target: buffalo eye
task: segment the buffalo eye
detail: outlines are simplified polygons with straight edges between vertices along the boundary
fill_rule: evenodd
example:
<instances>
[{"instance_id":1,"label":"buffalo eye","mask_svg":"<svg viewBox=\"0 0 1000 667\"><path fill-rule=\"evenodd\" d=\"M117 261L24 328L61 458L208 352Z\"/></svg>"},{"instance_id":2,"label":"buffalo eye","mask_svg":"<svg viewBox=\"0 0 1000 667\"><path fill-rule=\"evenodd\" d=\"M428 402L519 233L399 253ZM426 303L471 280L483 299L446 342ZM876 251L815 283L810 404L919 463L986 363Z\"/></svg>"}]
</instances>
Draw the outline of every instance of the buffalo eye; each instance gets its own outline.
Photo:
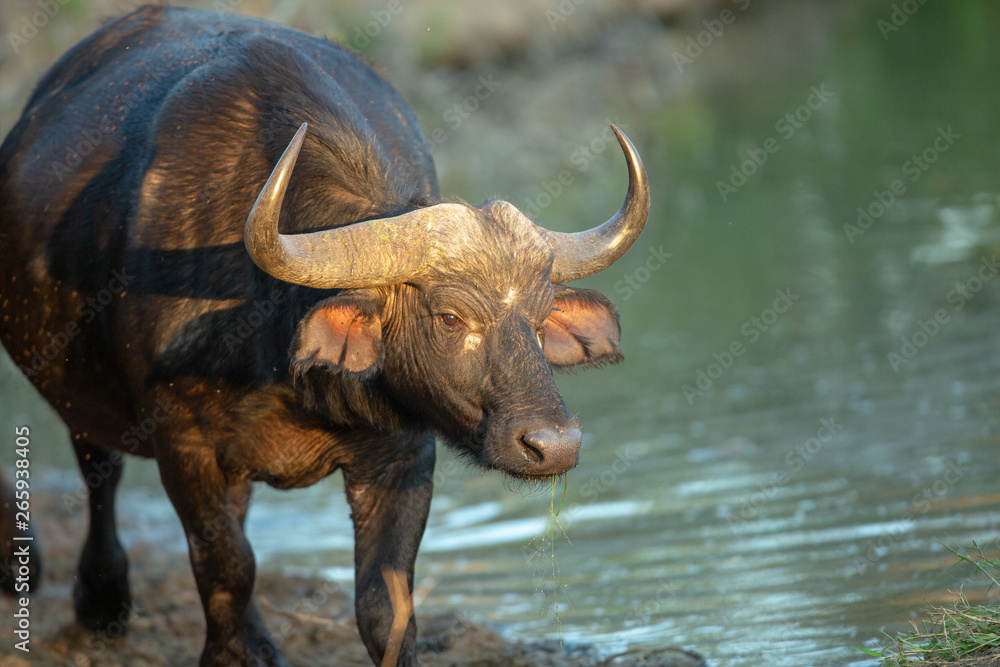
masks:
<instances>
[{"instance_id":1,"label":"buffalo eye","mask_svg":"<svg viewBox=\"0 0 1000 667\"><path fill-rule=\"evenodd\" d=\"M443 313L438 316L441 322L450 330L454 330L463 325L463 321L458 316L451 313Z\"/></svg>"}]
</instances>

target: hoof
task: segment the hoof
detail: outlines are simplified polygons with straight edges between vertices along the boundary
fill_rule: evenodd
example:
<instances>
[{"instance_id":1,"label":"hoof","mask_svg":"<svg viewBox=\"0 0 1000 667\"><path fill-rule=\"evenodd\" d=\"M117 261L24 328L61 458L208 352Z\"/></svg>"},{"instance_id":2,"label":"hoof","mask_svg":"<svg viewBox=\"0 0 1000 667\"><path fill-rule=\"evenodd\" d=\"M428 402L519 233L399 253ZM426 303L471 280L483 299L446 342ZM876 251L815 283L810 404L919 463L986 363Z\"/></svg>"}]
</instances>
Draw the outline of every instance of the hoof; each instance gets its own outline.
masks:
<instances>
[{"instance_id":1,"label":"hoof","mask_svg":"<svg viewBox=\"0 0 1000 667\"><path fill-rule=\"evenodd\" d=\"M119 636L125 633L136 612L133 603L127 575L127 563L124 553L119 546L118 553L114 554L98 567L93 566L94 561L85 556L81 561L73 591L74 609L78 623L89 630Z\"/></svg>"},{"instance_id":2,"label":"hoof","mask_svg":"<svg viewBox=\"0 0 1000 667\"><path fill-rule=\"evenodd\" d=\"M74 588L74 610L78 623L89 630L116 636L124 635L135 614L130 592L127 584L123 588L116 586L106 586L99 588L83 585L78 580Z\"/></svg>"}]
</instances>

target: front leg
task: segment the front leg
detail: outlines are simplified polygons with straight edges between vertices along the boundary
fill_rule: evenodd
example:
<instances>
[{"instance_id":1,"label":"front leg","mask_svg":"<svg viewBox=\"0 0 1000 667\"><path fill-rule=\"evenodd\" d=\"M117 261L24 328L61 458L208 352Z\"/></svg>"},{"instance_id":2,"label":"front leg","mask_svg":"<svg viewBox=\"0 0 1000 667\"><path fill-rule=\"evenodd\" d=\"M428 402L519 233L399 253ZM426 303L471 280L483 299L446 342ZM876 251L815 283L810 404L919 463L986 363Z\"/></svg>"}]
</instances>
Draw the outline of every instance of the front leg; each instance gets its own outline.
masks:
<instances>
[{"instance_id":1,"label":"front leg","mask_svg":"<svg viewBox=\"0 0 1000 667\"><path fill-rule=\"evenodd\" d=\"M190 558L206 619L206 642L200 661L201 667L289 667L279 649L268 635L251 598L255 575L255 558L243 531L250 493L250 482L245 478L229 478L219 469L214 448L192 432L185 437L163 438L157 444L157 459L163 484L182 522L188 541Z\"/></svg>"},{"instance_id":2,"label":"front leg","mask_svg":"<svg viewBox=\"0 0 1000 667\"><path fill-rule=\"evenodd\" d=\"M376 665L381 665L389 642L394 612L382 569L386 566L406 575L407 597L412 592L414 563L427 520L432 495L435 448L433 435L418 434L380 443L369 449L345 470L345 484L355 530L356 609L358 627L369 653ZM396 666L416 666L416 621L410 616L401 643Z\"/></svg>"}]
</instances>

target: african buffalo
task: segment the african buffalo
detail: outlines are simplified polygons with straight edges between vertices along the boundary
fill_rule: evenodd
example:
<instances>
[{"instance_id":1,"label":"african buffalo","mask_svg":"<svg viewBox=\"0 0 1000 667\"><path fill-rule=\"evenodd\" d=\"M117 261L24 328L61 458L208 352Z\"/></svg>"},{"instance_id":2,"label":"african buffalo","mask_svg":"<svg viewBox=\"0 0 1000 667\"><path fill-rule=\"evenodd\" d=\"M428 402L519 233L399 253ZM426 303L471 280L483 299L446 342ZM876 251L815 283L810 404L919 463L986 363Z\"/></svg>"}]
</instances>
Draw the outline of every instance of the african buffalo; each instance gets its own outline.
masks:
<instances>
[{"instance_id":1,"label":"african buffalo","mask_svg":"<svg viewBox=\"0 0 1000 667\"><path fill-rule=\"evenodd\" d=\"M518 478L540 480L564 473L576 465L582 434L552 380L552 370L621 361L617 312L606 296L562 284L603 270L627 251L644 226L650 204L642 161L626 137L614 128L628 164L629 186L623 206L609 221L589 231L564 235L538 227L510 203L493 199L478 205L441 201L430 151L410 109L387 83L351 53L332 42L267 22L215 12L147 6L109 23L63 56L42 79L0 150L0 309L0 338L13 359L67 424L89 491L90 525L74 589L75 616L87 628L105 628L131 601L126 556L115 532L114 501L124 453L156 458L164 487L183 524L208 627L200 665L286 664L251 600L256 561L242 529L254 480L280 488L304 487L342 469L355 532L356 614L361 636L376 664L384 658L394 613L383 571L403 572L411 590L414 562L428 515L437 437L481 466ZM409 619L397 664L415 665L416 623Z\"/></svg>"}]
</instances>

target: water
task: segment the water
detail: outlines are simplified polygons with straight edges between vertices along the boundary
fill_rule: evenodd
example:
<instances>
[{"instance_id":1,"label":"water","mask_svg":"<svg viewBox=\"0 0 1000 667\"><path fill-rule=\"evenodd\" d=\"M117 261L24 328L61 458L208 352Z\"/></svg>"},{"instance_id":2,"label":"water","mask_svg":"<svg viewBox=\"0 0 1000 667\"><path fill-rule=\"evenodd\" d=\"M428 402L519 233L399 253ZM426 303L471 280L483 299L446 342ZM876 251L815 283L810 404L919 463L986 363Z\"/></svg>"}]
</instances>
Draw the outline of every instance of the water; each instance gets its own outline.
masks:
<instances>
[{"instance_id":1,"label":"water","mask_svg":"<svg viewBox=\"0 0 1000 667\"><path fill-rule=\"evenodd\" d=\"M594 117L619 114L647 163L655 195L651 222L634 249L616 266L584 283L613 297L621 308L625 365L559 378L567 404L580 415L586 433L580 465L571 475L553 546L543 537L553 490L510 492L497 477L466 469L442 449L432 513L416 575L434 583L423 609L459 609L466 618L492 623L511 636L600 642L609 648L680 644L706 654L715 666L866 664L856 647L908 627L925 601L947 603L960 586L971 601L987 599L984 583L962 568L941 573L956 560L945 545L990 542L1000 533L1000 328L1000 284L993 258L1000 254L1000 144L997 34L1000 11L988 2L929 3L884 38L877 21L891 18L891 3L802 3L774 3L746 12L679 75L671 54L704 28L698 21L664 30L645 22L610 28L592 68L603 83L609 67L624 94L596 101L561 88L551 132L512 139L509 129L531 123L550 88L577 65L538 57L546 73L505 71L501 90L437 149L444 191L476 201L500 191L522 207L565 168L574 182L539 213L547 225L578 228L623 193L620 158L610 150L582 170L570 156L601 131ZM351 531L341 483L338 477L293 494L261 489L249 517L250 538L263 564L351 580ZM182 548L179 529L147 463L130 469L126 497L128 540L165 539ZM428 128L441 123L443 103L412 82L401 85ZM42 429L56 431L7 374L0 387L17 405L11 422L30 414ZM766 151L764 165L745 165L745 184L731 170ZM70 465L67 447L47 464L55 472ZM65 483L70 473L50 472L50 484ZM798 127L780 121L799 112Z\"/></svg>"}]
</instances>

